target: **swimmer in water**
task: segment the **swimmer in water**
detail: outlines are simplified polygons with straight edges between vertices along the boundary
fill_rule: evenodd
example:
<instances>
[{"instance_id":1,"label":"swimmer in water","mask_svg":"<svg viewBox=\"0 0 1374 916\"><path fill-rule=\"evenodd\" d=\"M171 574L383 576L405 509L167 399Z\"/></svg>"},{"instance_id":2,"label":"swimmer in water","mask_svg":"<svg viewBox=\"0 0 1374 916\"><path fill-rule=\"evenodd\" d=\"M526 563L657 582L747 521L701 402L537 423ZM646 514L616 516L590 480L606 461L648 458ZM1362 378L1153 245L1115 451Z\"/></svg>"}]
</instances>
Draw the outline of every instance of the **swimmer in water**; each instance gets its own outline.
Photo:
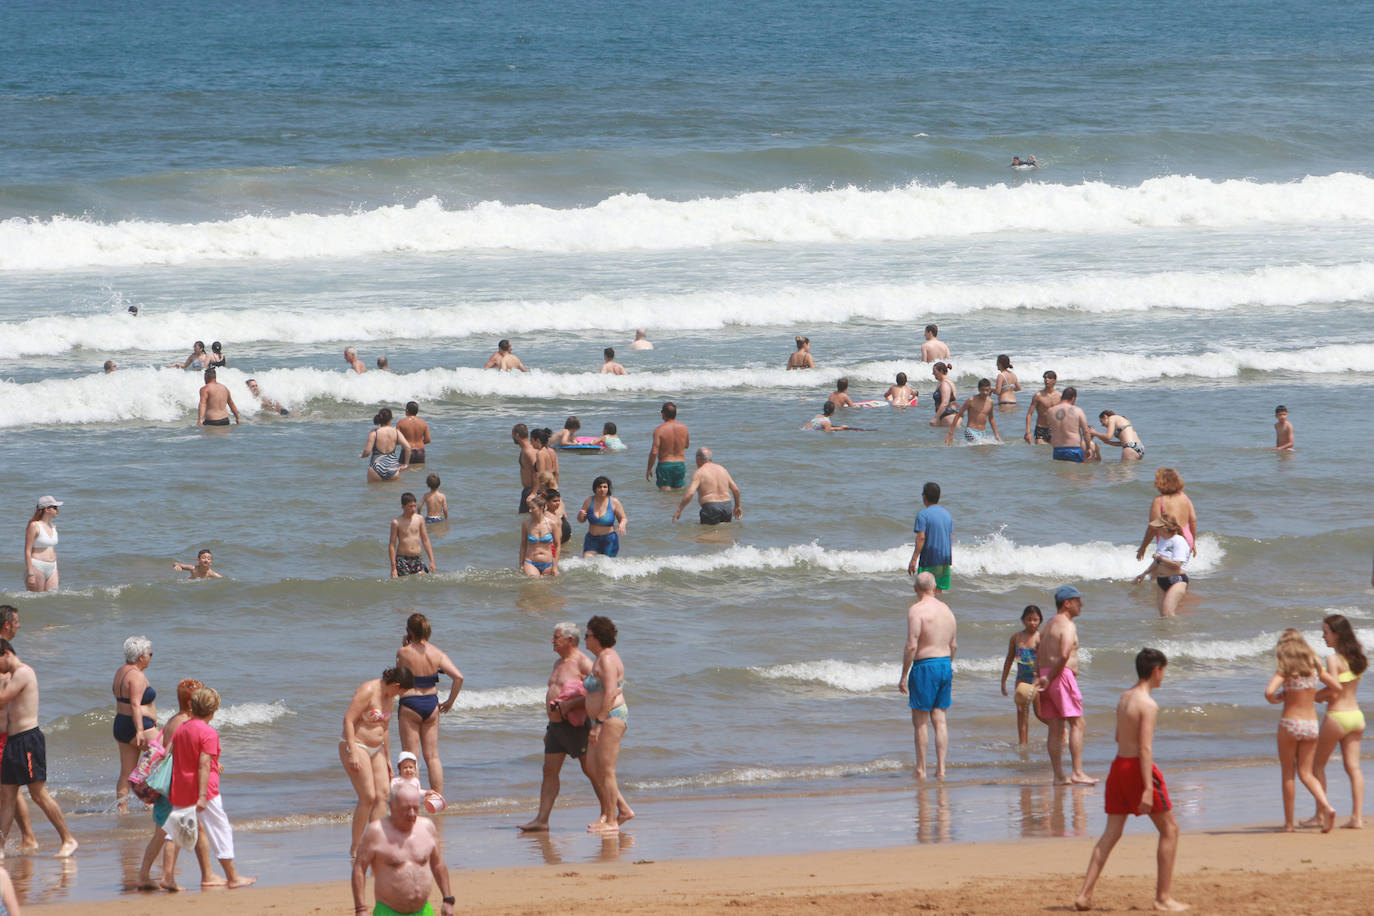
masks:
<instances>
[{"instance_id":1,"label":"swimmer in water","mask_svg":"<svg viewBox=\"0 0 1374 916\"><path fill-rule=\"evenodd\" d=\"M951 426L957 423L958 410L955 387L948 377L949 372L952 367L943 362L938 362L933 366L932 373L938 384L933 397L935 404L935 414L929 425Z\"/></svg>"},{"instance_id":2,"label":"swimmer in water","mask_svg":"<svg viewBox=\"0 0 1374 916\"><path fill-rule=\"evenodd\" d=\"M1089 432L1092 438L1101 440L1105 445L1122 447L1121 461L1131 461L1143 458L1144 452L1143 445L1131 422L1126 418L1116 414L1111 409L1104 409L1099 415L1099 420L1107 431L1104 435L1089 427Z\"/></svg>"},{"instance_id":3,"label":"swimmer in water","mask_svg":"<svg viewBox=\"0 0 1374 916\"><path fill-rule=\"evenodd\" d=\"M575 445L577 436L581 426L580 421L576 416L569 416L565 422L565 426L552 436L549 441L549 446L557 448Z\"/></svg>"},{"instance_id":4,"label":"swimmer in water","mask_svg":"<svg viewBox=\"0 0 1374 916\"><path fill-rule=\"evenodd\" d=\"M189 579L223 578L220 574L212 570L213 556L209 549L203 549L198 552L196 562L191 564L173 561L173 569L179 571L186 571L190 573Z\"/></svg>"},{"instance_id":5,"label":"swimmer in water","mask_svg":"<svg viewBox=\"0 0 1374 916\"><path fill-rule=\"evenodd\" d=\"M247 379L246 386L249 390L251 395L258 400L263 410L277 413L282 416L289 415L289 410L285 408L276 400L269 398L262 394L259 386L255 379Z\"/></svg>"},{"instance_id":6,"label":"swimmer in water","mask_svg":"<svg viewBox=\"0 0 1374 916\"><path fill-rule=\"evenodd\" d=\"M896 383L888 388L883 396L893 408L905 408L916 404L918 397L918 393L908 385L908 378L905 372L898 372L896 376Z\"/></svg>"},{"instance_id":7,"label":"swimmer in water","mask_svg":"<svg viewBox=\"0 0 1374 916\"><path fill-rule=\"evenodd\" d=\"M1294 427L1288 419L1288 411L1285 406L1281 405L1275 408L1276 421L1274 425L1276 432L1276 444L1272 449L1278 451L1290 451L1294 449L1295 441Z\"/></svg>"},{"instance_id":8,"label":"swimmer in water","mask_svg":"<svg viewBox=\"0 0 1374 916\"><path fill-rule=\"evenodd\" d=\"M1057 374L1051 369L1043 373L1044 389L1034 394L1027 410L1024 439L1029 444L1051 443L1050 409L1058 404L1061 398L1060 393L1054 390L1057 382ZM1032 414L1035 415L1034 437L1032 440Z\"/></svg>"},{"instance_id":9,"label":"swimmer in water","mask_svg":"<svg viewBox=\"0 0 1374 916\"><path fill-rule=\"evenodd\" d=\"M997 430L994 412L996 404L992 396L992 382L985 378L978 382L978 394L967 399L955 414L945 441L946 446L951 443L962 419L966 418L966 423L962 431L963 437L967 444L974 445L988 444L1001 441ZM988 426L991 426L991 439L988 438Z\"/></svg>"},{"instance_id":10,"label":"swimmer in water","mask_svg":"<svg viewBox=\"0 0 1374 916\"><path fill-rule=\"evenodd\" d=\"M849 382L848 377L838 379L836 383L836 390L829 395L828 401L836 410L840 407L852 408L854 405L847 393Z\"/></svg>"},{"instance_id":11,"label":"swimmer in water","mask_svg":"<svg viewBox=\"0 0 1374 916\"><path fill-rule=\"evenodd\" d=\"M1020 390L1019 380L1012 370L1012 364L1008 355L1002 354L997 357L996 363L998 370L994 386L994 392L999 407L1011 407L1016 405L1016 399L1015 392Z\"/></svg>"},{"instance_id":12,"label":"swimmer in water","mask_svg":"<svg viewBox=\"0 0 1374 916\"><path fill-rule=\"evenodd\" d=\"M815 364L810 352L810 342L808 337L795 336L796 350L789 358L786 365L786 370L815 369Z\"/></svg>"},{"instance_id":13,"label":"swimmer in water","mask_svg":"<svg viewBox=\"0 0 1374 916\"><path fill-rule=\"evenodd\" d=\"M603 363L600 369L600 374L626 375L627 373L623 365L616 361L614 348L608 347L603 350Z\"/></svg>"},{"instance_id":14,"label":"swimmer in water","mask_svg":"<svg viewBox=\"0 0 1374 916\"><path fill-rule=\"evenodd\" d=\"M835 404L831 401L826 401L823 405L821 414L813 418L803 429L808 430L832 431L850 429L850 427L843 425L836 426L832 424L831 419L835 412Z\"/></svg>"},{"instance_id":15,"label":"swimmer in water","mask_svg":"<svg viewBox=\"0 0 1374 916\"><path fill-rule=\"evenodd\" d=\"M924 330L925 339L921 347L921 361L928 363L939 360L947 362L950 358L950 351L946 344L938 339L938 326L934 324L928 324Z\"/></svg>"},{"instance_id":16,"label":"swimmer in water","mask_svg":"<svg viewBox=\"0 0 1374 916\"><path fill-rule=\"evenodd\" d=\"M441 483L439 475L432 473L426 477L426 484L429 489L422 502L422 509L426 524L433 524L447 521L448 517L446 496L438 489Z\"/></svg>"}]
</instances>

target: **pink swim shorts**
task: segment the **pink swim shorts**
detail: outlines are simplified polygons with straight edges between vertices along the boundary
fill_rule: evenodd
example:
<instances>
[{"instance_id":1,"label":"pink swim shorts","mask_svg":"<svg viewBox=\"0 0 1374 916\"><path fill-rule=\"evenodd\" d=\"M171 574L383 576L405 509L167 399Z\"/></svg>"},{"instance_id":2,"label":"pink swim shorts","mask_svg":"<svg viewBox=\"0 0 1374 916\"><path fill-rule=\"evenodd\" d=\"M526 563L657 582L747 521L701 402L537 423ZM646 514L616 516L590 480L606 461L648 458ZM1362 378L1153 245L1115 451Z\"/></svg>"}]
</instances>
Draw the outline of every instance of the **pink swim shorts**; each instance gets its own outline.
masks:
<instances>
[{"instance_id":1,"label":"pink swim shorts","mask_svg":"<svg viewBox=\"0 0 1374 916\"><path fill-rule=\"evenodd\" d=\"M1083 717L1082 697L1074 672L1066 667L1055 680L1050 681L1040 694L1040 713L1044 719L1061 719ZM1041 677L1048 677L1052 669L1040 669Z\"/></svg>"}]
</instances>

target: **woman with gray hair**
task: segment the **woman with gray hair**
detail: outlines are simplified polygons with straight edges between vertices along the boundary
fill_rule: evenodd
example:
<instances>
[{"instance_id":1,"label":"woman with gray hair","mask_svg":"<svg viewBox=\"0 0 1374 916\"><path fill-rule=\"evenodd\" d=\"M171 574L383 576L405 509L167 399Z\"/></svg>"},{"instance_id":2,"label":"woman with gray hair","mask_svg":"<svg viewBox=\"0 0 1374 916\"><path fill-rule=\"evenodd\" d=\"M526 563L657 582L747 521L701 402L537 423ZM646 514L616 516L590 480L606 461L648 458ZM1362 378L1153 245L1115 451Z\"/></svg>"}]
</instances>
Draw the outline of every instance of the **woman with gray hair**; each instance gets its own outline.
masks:
<instances>
[{"instance_id":1,"label":"woman with gray hair","mask_svg":"<svg viewBox=\"0 0 1374 916\"><path fill-rule=\"evenodd\" d=\"M113 734L118 749L120 764L116 793L119 812L127 812L127 800L130 789L128 778L137 763L140 750L147 745L149 737L156 729L156 693L144 673L151 662L153 652L150 640L143 636L131 636L124 641L123 647L125 662L116 672L112 684L112 691L116 700L116 713L113 725Z\"/></svg>"}]
</instances>

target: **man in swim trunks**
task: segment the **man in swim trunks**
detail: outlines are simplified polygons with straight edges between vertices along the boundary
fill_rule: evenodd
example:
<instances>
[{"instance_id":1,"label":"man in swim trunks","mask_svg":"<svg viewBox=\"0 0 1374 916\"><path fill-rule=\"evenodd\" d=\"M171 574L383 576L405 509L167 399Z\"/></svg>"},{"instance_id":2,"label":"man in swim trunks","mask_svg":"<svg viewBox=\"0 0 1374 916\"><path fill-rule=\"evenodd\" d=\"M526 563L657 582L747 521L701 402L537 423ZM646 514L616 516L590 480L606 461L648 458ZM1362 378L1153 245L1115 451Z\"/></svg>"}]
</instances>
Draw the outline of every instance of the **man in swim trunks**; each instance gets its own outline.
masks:
<instances>
[{"instance_id":1,"label":"man in swim trunks","mask_svg":"<svg viewBox=\"0 0 1374 916\"><path fill-rule=\"evenodd\" d=\"M711 449L705 447L697 449L695 457L697 468L689 486L672 518L675 523L695 494L699 494L699 522L704 525L716 525L742 518L740 490L727 470L713 461Z\"/></svg>"},{"instance_id":2,"label":"man in swim trunks","mask_svg":"<svg viewBox=\"0 0 1374 916\"><path fill-rule=\"evenodd\" d=\"M216 369L210 368L204 371L205 385L200 389L197 416L198 424L204 426L229 426L228 414L232 410L235 425L240 422L240 417L228 388L216 380Z\"/></svg>"},{"instance_id":3,"label":"man in swim trunks","mask_svg":"<svg viewBox=\"0 0 1374 916\"><path fill-rule=\"evenodd\" d=\"M992 397L992 382L984 377L978 384L978 394L969 398L959 408L945 440L946 446L952 442L956 429L960 429L960 421L966 418L966 423L961 430L962 436L967 443L973 445L1001 442L993 415L996 402ZM988 426L991 426L991 438L988 437Z\"/></svg>"},{"instance_id":4,"label":"man in swim trunks","mask_svg":"<svg viewBox=\"0 0 1374 916\"><path fill-rule=\"evenodd\" d=\"M390 815L367 824L353 862L351 886L356 913L365 913L366 873L370 866L373 870L375 903L372 916L434 916L434 910L428 898L436 881L442 894L441 916L453 916L455 900L451 892L448 869L443 860L436 827L431 819L419 817L422 795L420 789L412 783L401 781L393 784L389 796Z\"/></svg>"},{"instance_id":5,"label":"man in swim trunks","mask_svg":"<svg viewBox=\"0 0 1374 916\"><path fill-rule=\"evenodd\" d=\"M364 374L367 370L365 364L357 357L356 350L352 347L346 347L343 354L346 362L356 374Z\"/></svg>"},{"instance_id":6,"label":"man in swim trunks","mask_svg":"<svg viewBox=\"0 0 1374 916\"><path fill-rule=\"evenodd\" d=\"M1050 440L1053 449L1052 460L1082 463L1087 460L1096 460L1100 457L1091 435L1084 412L1075 405L1077 390L1071 386L1063 390L1059 403L1049 410Z\"/></svg>"},{"instance_id":7,"label":"man in swim trunks","mask_svg":"<svg viewBox=\"0 0 1374 916\"><path fill-rule=\"evenodd\" d=\"M518 508L518 514L524 514L528 513L527 501L535 483L535 464L537 456L536 451L529 440L529 432L525 423L518 423L513 426L511 435L512 440L520 451L518 460L522 490Z\"/></svg>"},{"instance_id":8,"label":"man in swim trunks","mask_svg":"<svg viewBox=\"0 0 1374 916\"><path fill-rule=\"evenodd\" d=\"M935 596L935 579L928 571L917 574L914 586L918 599L907 611L908 634L903 659L903 669L897 686L900 692L909 695L909 705L915 734L916 774L919 779L926 779L926 756L928 744L927 724L933 722L936 748L936 778L943 779L945 774L948 739L946 709L951 705L952 659L957 648L955 617L950 608Z\"/></svg>"},{"instance_id":9,"label":"man in swim trunks","mask_svg":"<svg viewBox=\"0 0 1374 916\"><path fill-rule=\"evenodd\" d=\"M921 347L921 360L925 363L932 363L936 361L947 361L951 358L949 348L942 341L938 340L938 327L934 324L928 324L924 330L924 341Z\"/></svg>"},{"instance_id":10,"label":"man in swim trunks","mask_svg":"<svg viewBox=\"0 0 1374 916\"><path fill-rule=\"evenodd\" d=\"M518 358L511 352L511 342L507 339L501 339L498 344L498 349L488 360L483 368L489 369L494 368L503 371L517 370L523 372L529 371Z\"/></svg>"},{"instance_id":11,"label":"man in swim trunks","mask_svg":"<svg viewBox=\"0 0 1374 916\"><path fill-rule=\"evenodd\" d=\"M437 570L424 518L417 512L417 501L413 493L407 492L401 495L402 514L391 521L388 547L392 578L409 575L430 573ZM420 555L422 547L428 557L429 565L425 565Z\"/></svg>"},{"instance_id":12,"label":"man in swim trunks","mask_svg":"<svg viewBox=\"0 0 1374 916\"><path fill-rule=\"evenodd\" d=\"M676 419L677 409L673 402L665 402L661 409L662 423L654 429L646 473L646 480L653 480L660 490L676 489L684 486L686 482L685 456L690 438L688 428Z\"/></svg>"},{"instance_id":13,"label":"man in swim trunks","mask_svg":"<svg viewBox=\"0 0 1374 916\"><path fill-rule=\"evenodd\" d=\"M79 845L68 828L60 808L46 788L47 775L45 738L38 726L39 689L34 669L21 662L9 640L0 638L0 675L7 676L0 690L0 707L4 707L8 715L7 738L0 756L0 836L7 836L14 820L20 786L28 785L30 797L49 819L62 841L57 857L70 857Z\"/></svg>"},{"instance_id":14,"label":"man in swim trunks","mask_svg":"<svg viewBox=\"0 0 1374 916\"><path fill-rule=\"evenodd\" d=\"M1051 435L1049 424L1049 410L1060 402L1060 394L1054 390L1057 380L1057 374L1051 369L1043 374L1044 388L1032 396L1026 415L1024 440L1029 444L1049 443ZM1031 415L1035 415L1034 439L1032 439Z\"/></svg>"},{"instance_id":15,"label":"man in swim trunks","mask_svg":"<svg viewBox=\"0 0 1374 916\"><path fill-rule=\"evenodd\" d=\"M948 511L938 505L941 494L941 487L936 482L928 482L923 486L922 496L924 507L916 516L914 525L915 545L907 571L909 575L917 575L921 572L930 572L939 591L949 590L950 582L950 568L952 564L952 517Z\"/></svg>"},{"instance_id":16,"label":"man in swim trunks","mask_svg":"<svg viewBox=\"0 0 1374 916\"><path fill-rule=\"evenodd\" d=\"M425 446L432 441L429 427L426 421L418 417L419 406L417 402L412 400L407 403L405 407L406 416L397 423L397 427L411 447L409 465L419 465L425 463Z\"/></svg>"},{"instance_id":17,"label":"man in swim trunks","mask_svg":"<svg viewBox=\"0 0 1374 916\"><path fill-rule=\"evenodd\" d=\"M600 370L600 374L626 375L627 373L623 365L615 361L615 352L613 348L608 347L603 350L603 364Z\"/></svg>"},{"instance_id":18,"label":"man in swim trunks","mask_svg":"<svg viewBox=\"0 0 1374 916\"><path fill-rule=\"evenodd\" d=\"M1054 592L1057 614L1043 625L1036 653L1036 665L1039 676L1036 685L1040 693L1040 716L1048 725L1047 745L1056 784L1090 785L1098 782L1082 770L1082 754L1085 729L1081 694L1077 685L1078 655L1078 640L1075 620L1082 612L1082 594L1073 586L1065 585ZM1062 765L1064 726L1068 724L1072 771L1066 778Z\"/></svg>"},{"instance_id":19,"label":"man in swim trunks","mask_svg":"<svg viewBox=\"0 0 1374 916\"><path fill-rule=\"evenodd\" d=\"M1074 902L1075 910L1091 910L1093 890L1111 852L1122 834L1128 816L1149 815L1159 832L1155 910L1180 911L1188 908L1171 897L1171 884L1179 833L1164 780L1154 762L1152 745L1158 706L1150 693L1162 683L1168 660L1160 650L1147 648L1139 651L1135 661L1138 683L1123 693L1116 708L1118 754L1112 764L1105 788L1105 810L1108 816L1107 827L1092 853L1082 889Z\"/></svg>"},{"instance_id":20,"label":"man in swim trunks","mask_svg":"<svg viewBox=\"0 0 1374 916\"><path fill-rule=\"evenodd\" d=\"M26 851L39 849L38 842L33 832L27 805L22 796L16 794L15 818L21 831L20 851ZM20 626L20 616L18 611L13 605L0 605L0 639L13 641ZM0 706L0 757L8 737L8 707ZM9 676L0 676L0 689L6 684Z\"/></svg>"},{"instance_id":21,"label":"man in swim trunks","mask_svg":"<svg viewBox=\"0 0 1374 916\"><path fill-rule=\"evenodd\" d=\"M591 673L594 660L579 648L581 632L576 623L564 622L555 626L552 643L558 658L548 680L545 705L548 719L544 740L544 756L539 809L536 818L517 829L528 832L548 831L551 811L561 788L560 775L566 757L570 755L581 764L584 774L590 776L587 770L586 754L591 726L584 709L563 713L558 704L567 686L574 684L581 688L582 679ZM581 720L576 724L571 722L575 718Z\"/></svg>"}]
</instances>

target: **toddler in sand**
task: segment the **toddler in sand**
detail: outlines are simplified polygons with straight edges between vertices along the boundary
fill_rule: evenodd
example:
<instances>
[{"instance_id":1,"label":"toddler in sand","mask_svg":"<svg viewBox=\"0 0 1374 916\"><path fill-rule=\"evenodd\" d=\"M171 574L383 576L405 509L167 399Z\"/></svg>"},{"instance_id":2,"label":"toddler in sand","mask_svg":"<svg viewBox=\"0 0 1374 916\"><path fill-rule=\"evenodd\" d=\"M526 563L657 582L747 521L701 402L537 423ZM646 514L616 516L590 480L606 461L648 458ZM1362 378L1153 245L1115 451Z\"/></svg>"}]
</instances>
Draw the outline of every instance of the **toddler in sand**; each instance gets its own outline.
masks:
<instances>
[{"instance_id":1,"label":"toddler in sand","mask_svg":"<svg viewBox=\"0 0 1374 916\"><path fill-rule=\"evenodd\" d=\"M212 569L213 555L209 549L203 549L197 553L197 559L195 564L184 563L177 561L172 562L174 570L190 572L190 579L222 578L223 577Z\"/></svg>"}]
</instances>

